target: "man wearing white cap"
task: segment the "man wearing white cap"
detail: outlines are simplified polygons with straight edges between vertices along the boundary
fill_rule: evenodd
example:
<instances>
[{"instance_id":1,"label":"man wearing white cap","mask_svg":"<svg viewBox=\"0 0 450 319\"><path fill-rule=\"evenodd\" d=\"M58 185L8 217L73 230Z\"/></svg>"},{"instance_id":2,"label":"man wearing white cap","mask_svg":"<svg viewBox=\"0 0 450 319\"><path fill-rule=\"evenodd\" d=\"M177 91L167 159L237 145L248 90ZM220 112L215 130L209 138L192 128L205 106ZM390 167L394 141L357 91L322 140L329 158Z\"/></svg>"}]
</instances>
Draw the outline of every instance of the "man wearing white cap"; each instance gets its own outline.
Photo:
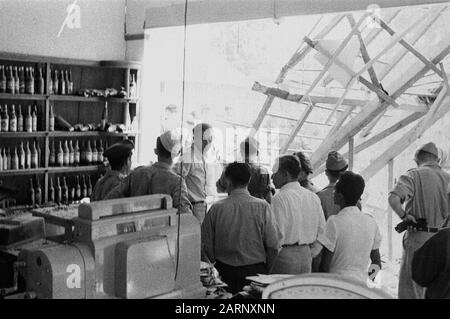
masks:
<instances>
[{"instance_id":1,"label":"man wearing white cap","mask_svg":"<svg viewBox=\"0 0 450 319\"><path fill-rule=\"evenodd\" d=\"M428 227L424 228L411 228L406 231L403 241L403 254L399 277L399 288L398 297L401 299L423 299L426 291L412 280L412 261L414 252L424 244L437 230L443 223L448 215L449 209L449 203L447 193L447 186L450 182L450 175L441 169L439 165L439 155L437 147L434 143L427 143L422 146L416 151L414 159L419 167L410 170L405 174L401 176L394 188L389 195L389 203L392 208L403 221L417 222L417 219L425 219ZM405 208L402 207L405 202Z\"/></svg>"},{"instance_id":2,"label":"man wearing white cap","mask_svg":"<svg viewBox=\"0 0 450 319\"><path fill-rule=\"evenodd\" d=\"M173 200L173 204L175 208L179 208L181 213L191 213L191 207L187 195L187 190L185 182L182 178L173 171L172 166L174 157L178 156L181 150L181 143L179 134L172 131L166 131L157 138L155 153L159 160L154 164L150 166L142 166L137 168L115 188L107 195L105 199L140 196L154 194L167 194L171 196Z\"/></svg>"},{"instance_id":3,"label":"man wearing white cap","mask_svg":"<svg viewBox=\"0 0 450 319\"><path fill-rule=\"evenodd\" d=\"M321 204L325 215L325 219L328 219L330 216L335 215L339 212L341 208L334 201L334 192L336 183L340 177L347 169L348 165L345 159L336 151L331 151L328 155L326 162L326 168L325 173L329 181L329 185L317 193L321 201Z\"/></svg>"},{"instance_id":4,"label":"man wearing white cap","mask_svg":"<svg viewBox=\"0 0 450 319\"><path fill-rule=\"evenodd\" d=\"M99 179L95 185L91 197L91 201L96 201L103 200L110 191L120 184L121 181L126 178L131 168L131 164L132 152L134 148L134 144L128 140L124 140L112 145L104 151L103 156L108 159L110 167L106 172L104 176Z\"/></svg>"}]
</instances>

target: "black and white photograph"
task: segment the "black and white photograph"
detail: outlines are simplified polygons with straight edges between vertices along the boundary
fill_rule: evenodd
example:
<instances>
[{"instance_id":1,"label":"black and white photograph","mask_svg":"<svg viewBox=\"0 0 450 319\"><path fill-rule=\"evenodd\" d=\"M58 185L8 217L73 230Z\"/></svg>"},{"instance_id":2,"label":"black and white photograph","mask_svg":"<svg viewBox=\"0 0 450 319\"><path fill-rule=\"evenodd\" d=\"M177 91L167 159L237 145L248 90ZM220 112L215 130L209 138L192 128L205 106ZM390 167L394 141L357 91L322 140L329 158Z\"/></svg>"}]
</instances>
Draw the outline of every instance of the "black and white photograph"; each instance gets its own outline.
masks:
<instances>
[{"instance_id":1,"label":"black and white photograph","mask_svg":"<svg viewBox=\"0 0 450 319\"><path fill-rule=\"evenodd\" d=\"M16 299L139 299L166 317L286 317L306 301L340 300L450 299L450 2L437 0L0 0L0 300L2 305Z\"/></svg>"}]
</instances>

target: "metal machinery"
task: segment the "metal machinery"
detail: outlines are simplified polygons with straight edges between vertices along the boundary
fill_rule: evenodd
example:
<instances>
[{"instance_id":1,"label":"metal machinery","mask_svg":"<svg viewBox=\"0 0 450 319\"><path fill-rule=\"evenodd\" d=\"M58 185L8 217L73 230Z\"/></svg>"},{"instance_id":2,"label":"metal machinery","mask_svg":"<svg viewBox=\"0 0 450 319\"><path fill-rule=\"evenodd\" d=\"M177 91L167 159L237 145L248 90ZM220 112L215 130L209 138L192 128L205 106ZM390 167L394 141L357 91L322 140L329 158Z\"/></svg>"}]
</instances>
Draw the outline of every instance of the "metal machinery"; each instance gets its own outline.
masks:
<instances>
[{"instance_id":1,"label":"metal machinery","mask_svg":"<svg viewBox=\"0 0 450 319\"><path fill-rule=\"evenodd\" d=\"M177 210L172 208L172 199L166 195L150 195L140 197L126 198L82 204L78 208L78 216L72 219L73 227L67 227L62 240L52 240L44 238L43 218L34 216L26 220L10 219L2 225L0 220L0 231L6 228L7 232L0 252L1 280L0 290L6 298L200 298L206 295L200 280L200 227L196 218L186 214L177 215ZM23 228L14 235L11 229L19 226ZM28 234L30 238L24 238L23 234ZM178 238L178 219L180 223Z\"/></svg>"}]
</instances>

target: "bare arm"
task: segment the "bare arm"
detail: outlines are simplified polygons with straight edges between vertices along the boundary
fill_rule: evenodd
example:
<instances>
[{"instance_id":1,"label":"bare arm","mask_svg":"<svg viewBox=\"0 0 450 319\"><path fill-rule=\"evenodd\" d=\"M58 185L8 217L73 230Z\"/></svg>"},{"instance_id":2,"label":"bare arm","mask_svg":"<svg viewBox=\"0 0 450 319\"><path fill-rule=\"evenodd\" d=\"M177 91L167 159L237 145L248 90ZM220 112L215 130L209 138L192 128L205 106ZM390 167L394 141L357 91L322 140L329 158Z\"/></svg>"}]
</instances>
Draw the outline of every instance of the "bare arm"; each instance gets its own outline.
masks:
<instances>
[{"instance_id":1,"label":"bare arm","mask_svg":"<svg viewBox=\"0 0 450 319\"><path fill-rule=\"evenodd\" d=\"M411 215L407 215L402 206L401 198L398 195L391 193L388 198L388 201L390 206L393 210L401 219L406 220L410 220L414 222L416 222L415 218Z\"/></svg>"}]
</instances>

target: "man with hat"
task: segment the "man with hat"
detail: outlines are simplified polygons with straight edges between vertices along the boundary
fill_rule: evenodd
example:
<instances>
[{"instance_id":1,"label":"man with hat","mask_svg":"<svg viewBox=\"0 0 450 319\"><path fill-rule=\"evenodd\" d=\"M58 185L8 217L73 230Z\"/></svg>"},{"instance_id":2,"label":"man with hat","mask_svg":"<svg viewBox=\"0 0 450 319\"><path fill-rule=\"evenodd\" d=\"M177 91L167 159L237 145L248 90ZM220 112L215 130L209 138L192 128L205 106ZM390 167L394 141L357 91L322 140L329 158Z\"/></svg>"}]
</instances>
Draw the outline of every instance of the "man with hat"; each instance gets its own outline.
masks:
<instances>
[{"instance_id":1,"label":"man with hat","mask_svg":"<svg viewBox=\"0 0 450 319\"><path fill-rule=\"evenodd\" d=\"M98 180L94 187L91 197L91 201L97 201L105 199L106 195L120 183L129 173L131 166L131 162L132 152L134 148L134 144L128 140L124 140L112 145L104 151L103 156L107 158L110 166L105 175Z\"/></svg>"},{"instance_id":2,"label":"man with hat","mask_svg":"<svg viewBox=\"0 0 450 319\"><path fill-rule=\"evenodd\" d=\"M439 156L438 149L435 144L430 142L421 146L416 152L414 159L418 167L410 170L400 177L394 188L389 194L389 204L399 217L404 221L417 222L418 219L425 219L428 227L424 228L420 228L410 227L406 232L403 239L403 254L399 277L399 286L398 297L401 299L423 299L426 291L412 280L412 265L414 252L424 244L438 229L443 223L448 215L449 207L449 202L447 194L447 186L450 182L450 175L439 167Z\"/></svg>"},{"instance_id":3,"label":"man with hat","mask_svg":"<svg viewBox=\"0 0 450 319\"><path fill-rule=\"evenodd\" d=\"M257 163L257 160L259 152L259 143L254 137L248 137L243 141L241 142L240 147L241 155L245 163L249 164L251 175L248 186L248 190L251 196L262 199L264 199L269 203L271 202L272 190L270 175L267 169ZM224 168L222 175L216 184L218 192L225 192L227 187L225 181L225 170Z\"/></svg>"},{"instance_id":4,"label":"man with hat","mask_svg":"<svg viewBox=\"0 0 450 319\"><path fill-rule=\"evenodd\" d=\"M336 151L331 151L328 155L326 162L326 168L325 173L329 181L329 185L317 193L320 199L325 216L326 221L330 216L335 215L340 211L340 207L334 202L334 196L335 186L341 175L347 170L348 166L346 161L341 154Z\"/></svg>"},{"instance_id":5,"label":"man with hat","mask_svg":"<svg viewBox=\"0 0 450 319\"><path fill-rule=\"evenodd\" d=\"M155 150L158 160L155 164L148 166L142 166L135 169L115 188L107 195L105 199L140 196L154 194L167 194L171 196L173 200L173 204L175 208L179 208L181 213L191 213L191 207L187 195L187 190L186 185L183 179L172 170L173 159L178 156L181 150L181 141L180 134L174 131L167 131L158 137Z\"/></svg>"}]
</instances>

